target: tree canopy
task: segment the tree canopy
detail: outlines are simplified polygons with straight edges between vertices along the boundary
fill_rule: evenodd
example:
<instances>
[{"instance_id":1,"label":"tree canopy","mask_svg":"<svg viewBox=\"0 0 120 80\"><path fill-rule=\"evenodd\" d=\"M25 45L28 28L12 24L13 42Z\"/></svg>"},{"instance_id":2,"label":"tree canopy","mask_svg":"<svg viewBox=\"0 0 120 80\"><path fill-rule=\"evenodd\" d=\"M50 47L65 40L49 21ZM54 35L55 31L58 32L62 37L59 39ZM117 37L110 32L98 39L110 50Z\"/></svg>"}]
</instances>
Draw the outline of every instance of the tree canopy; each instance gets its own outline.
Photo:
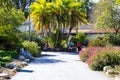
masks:
<instances>
[{"instance_id":1,"label":"tree canopy","mask_svg":"<svg viewBox=\"0 0 120 80\"><path fill-rule=\"evenodd\" d=\"M22 25L25 19L24 17L24 13L22 11L14 9L15 8L11 8L11 10L6 9L4 8L0 8L0 49L4 49L8 50L9 49L13 49L13 50L17 48L18 46L17 45L19 42L19 37L18 39L17 35L18 32L20 32L16 29Z\"/></svg>"},{"instance_id":2,"label":"tree canopy","mask_svg":"<svg viewBox=\"0 0 120 80\"><path fill-rule=\"evenodd\" d=\"M45 1L47 0L36 0L36 2L34 2L31 6L31 18L33 18L33 22L35 25L36 30L40 31L43 30L45 31L43 32L47 32L47 30L52 29L56 29L60 30L62 29L64 30L66 26L68 28L69 27L71 33L72 28L75 27L80 26L81 23L83 23L87 24L85 9L82 8L82 5L83 3L79 1L71 0L57 0L50 2Z\"/></svg>"},{"instance_id":3,"label":"tree canopy","mask_svg":"<svg viewBox=\"0 0 120 80\"><path fill-rule=\"evenodd\" d=\"M96 18L95 28L100 29L108 30L111 29L115 29L113 30L117 33L120 32L120 10L117 5L116 6L115 0L101 0L97 5L98 9L96 10L96 14L97 20Z\"/></svg>"},{"instance_id":4,"label":"tree canopy","mask_svg":"<svg viewBox=\"0 0 120 80\"><path fill-rule=\"evenodd\" d=\"M120 0L116 0L116 2L119 6L120 4Z\"/></svg>"},{"instance_id":5,"label":"tree canopy","mask_svg":"<svg viewBox=\"0 0 120 80\"><path fill-rule=\"evenodd\" d=\"M28 9L31 4L32 3L36 0L1 0L0 3L0 8L3 8L5 10L9 10L10 12L11 8L14 8L18 10L22 10L23 13L24 11L24 15L27 19L28 13L29 15Z\"/></svg>"},{"instance_id":6,"label":"tree canopy","mask_svg":"<svg viewBox=\"0 0 120 80\"><path fill-rule=\"evenodd\" d=\"M16 28L17 28L21 25L22 25L25 19L24 17L24 13L22 11L18 10L17 10L13 8L9 11L7 11L2 8L0 8L0 25L1 27L5 27L9 26L15 29Z\"/></svg>"}]
</instances>

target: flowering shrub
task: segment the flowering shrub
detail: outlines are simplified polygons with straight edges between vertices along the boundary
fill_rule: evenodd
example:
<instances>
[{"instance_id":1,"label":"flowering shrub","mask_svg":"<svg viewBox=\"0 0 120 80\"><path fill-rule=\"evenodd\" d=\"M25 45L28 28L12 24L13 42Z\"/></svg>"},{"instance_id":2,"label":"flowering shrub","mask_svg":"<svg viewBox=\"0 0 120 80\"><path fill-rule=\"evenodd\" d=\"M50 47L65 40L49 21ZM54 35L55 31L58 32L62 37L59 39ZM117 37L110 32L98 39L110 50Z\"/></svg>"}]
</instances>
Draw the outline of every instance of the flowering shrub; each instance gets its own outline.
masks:
<instances>
[{"instance_id":1,"label":"flowering shrub","mask_svg":"<svg viewBox=\"0 0 120 80\"><path fill-rule=\"evenodd\" d=\"M120 64L120 47L88 47L90 48L85 48L85 50L81 50L79 54L80 57L82 61L86 62L92 70L102 70L104 66L110 65L113 66Z\"/></svg>"},{"instance_id":2,"label":"flowering shrub","mask_svg":"<svg viewBox=\"0 0 120 80\"><path fill-rule=\"evenodd\" d=\"M89 49L87 48L85 49L83 51L83 49L80 51L79 56L82 61L85 62L86 60L89 56Z\"/></svg>"},{"instance_id":3,"label":"flowering shrub","mask_svg":"<svg viewBox=\"0 0 120 80\"><path fill-rule=\"evenodd\" d=\"M102 47L87 47L89 48L82 49L79 54L80 59L84 62L87 62L89 64L91 62L89 61L90 59L95 53L99 52L104 48Z\"/></svg>"},{"instance_id":4,"label":"flowering shrub","mask_svg":"<svg viewBox=\"0 0 120 80\"><path fill-rule=\"evenodd\" d=\"M120 63L120 51L119 53L115 51L111 51L106 50L102 51L103 52L96 54L92 59L91 57L91 61L90 68L93 70L102 70L104 66L111 65L112 66L119 65Z\"/></svg>"}]
</instances>

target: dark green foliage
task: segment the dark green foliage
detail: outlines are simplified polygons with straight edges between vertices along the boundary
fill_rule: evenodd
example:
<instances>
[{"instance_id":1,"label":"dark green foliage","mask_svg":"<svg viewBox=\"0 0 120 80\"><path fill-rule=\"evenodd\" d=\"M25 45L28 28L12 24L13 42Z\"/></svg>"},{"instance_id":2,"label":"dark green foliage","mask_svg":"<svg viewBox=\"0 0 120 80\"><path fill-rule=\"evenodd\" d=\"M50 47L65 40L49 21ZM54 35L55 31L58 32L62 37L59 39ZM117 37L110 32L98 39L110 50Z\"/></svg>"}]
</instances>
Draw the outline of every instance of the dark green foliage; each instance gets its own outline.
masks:
<instances>
[{"instance_id":1,"label":"dark green foliage","mask_svg":"<svg viewBox=\"0 0 120 80\"><path fill-rule=\"evenodd\" d=\"M119 46L120 46L120 33L116 34L109 34L104 36L106 37L99 37L89 42L89 46L103 46L101 47L110 45Z\"/></svg>"},{"instance_id":2,"label":"dark green foliage","mask_svg":"<svg viewBox=\"0 0 120 80\"><path fill-rule=\"evenodd\" d=\"M13 32L8 34L7 33L3 34L0 34L0 49L3 50L19 50L19 49L21 45L21 43L19 39L16 34L14 34Z\"/></svg>"},{"instance_id":3,"label":"dark green foliage","mask_svg":"<svg viewBox=\"0 0 120 80\"><path fill-rule=\"evenodd\" d=\"M2 66L6 66L4 65L12 60L11 56L3 56L5 57L0 57L0 67Z\"/></svg>"},{"instance_id":4,"label":"dark green foliage","mask_svg":"<svg viewBox=\"0 0 120 80\"><path fill-rule=\"evenodd\" d=\"M3 62L9 62L13 59L9 56L4 56L6 57L0 57L0 61Z\"/></svg>"},{"instance_id":5,"label":"dark green foliage","mask_svg":"<svg viewBox=\"0 0 120 80\"><path fill-rule=\"evenodd\" d=\"M19 53L18 55L17 51L6 51L0 50L0 55L1 57L10 56L12 58L18 58L19 57Z\"/></svg>"},{"instance_id":6,"label":"dark green foliage","mask_svg":"<svg viewBox=\"0 0 120 80\"><path fill-rule=\"evenodd\" d=\"M18 52L19 50L20 46L21 48L21 43L18 36L19 32L20 31L16 28L19 28L23 23L25 19L23 12L21 10L17 10L13 8L8 4L9 0L5 1L3 1L1 2L0 11L0 66L4 66L6 63L7 62L11 61L12 58L18 58L17 50ZM6 6L9 6L9 9L7 9L8 7ZM2 5L2 9L1 7Z\"/></svg>"},{"instance_id":7,"label":"dark green foliage","mask_svg":"<svg viewBox=\"0 0 120 80\"><path fill-rule=\"evenodd\" d=\"M53 48L55 48L56 44L56 36L57 38L56 34L52 33L48 36L46 37L44 37L44 42L48 42L50 47Z\"/></svg>"},{"instance_id":8,"label":"dark green foliage","mask_svg":"<svg viewBox=\"0 0 120 80\"><path fill-rule=\"evenodd\" d=\"M20 10L18 11L13 8L9 11L10 10L5 10L1 8L0 9L0 50L19 50L20 45L21 43L18 37L19 32L17 28L23 24L24 20L25 20L24 15Z\"/></svg>"},{"instance_id":9,"label":"dark green foliage","mask_svg":"<svg viewBox=\"0 0 120 80\"><path fill-rule=\"evenodd\" d=\"M41 47L42 50L44 47L44 43L46 42L44 42L42 37L34 31L31 31L30 34L31 41L33 41L37 43L39 47ZM28 31L23 31L25 32L21 32L19 35L19 38L22 42L26 40L28 40Z\"/></svg>"},{"instance_id":10,"label":"dark green foliage","mask_svg":"<svg viewBox=\"0 0 120 80\"><path fill-rule=\"evenodd\" d=\"M77 35L72 37L71 41L72 41L76 44L78 43L76 42L80 42L83 46L84 44L85 46L88 41L88 37L83 33L78 33Z\"/></svg>"},{"instance_id":11,"label":"dark green foliage","mask_svg":"<svg viewBox=\"0 0 120 80\"><path fill-rule=\"evenodd\" d=\"M108 44L108 40L107 42L106 38L99 37L89 42L89 46L99 46L103 47L107 45Z\"/></svg>"},{"instance_id":12,"label":"dark green foliage","mask_svg":"<svg viewBox=\"0 0 120 80\"><path fill-rule=\"evenodd\" d=\"M4 62L0 61L0 67L3 66L5 66L6 62Z\"/></svg>"},{"instance_id":13,"label":"dark green foliage","mask_svg":"<svg viewBox=\"0 0 120 80\"><path fill-rule=\"evenodd\" d=\"M101 53L99 53L95 55L92 59L90 67L92 70L102 70L104 66L108 66L109 65L113 66L118 65L120 64L120 52L113 51L115 52L108 51L104 51Z\"/></svg>"},{"instance_id":14,"label":"dark green foliage","mask_svg":"<svg viewBox=\"0 0 120 80\"><path fill-rule=\"evenodd\" d=\"M0 50L0 66L5 66L6 63L11 62L12 58L18 58L19 56L16 51L6 51Z\"/></svg>"},{"instance_id":15,"label":"dark green foliage","mask_svg":"<svg viewBox=\"0 0 120 80\"><path fill-rule=\"evenodd\" d=\"M116 34L110 34L108 37L108 39L109 43L116 46L120 46L120 33Z\"/></svg>"},{"instance_id":16,"label":"dark green foliage","mask_svg":"<svg viewBox=\"0 0 120 80\"><path fill-rule=\"evenodd\" d=\"M50 45L51 48L57 48L55 47L60 48L62 47L62 40L66 37L64 36L63 36L62 32L58 30L56 30L56 31L52 33L47 37L45 37L44 41L47 42L48 41Z\"/></svg>"}]
</instances>

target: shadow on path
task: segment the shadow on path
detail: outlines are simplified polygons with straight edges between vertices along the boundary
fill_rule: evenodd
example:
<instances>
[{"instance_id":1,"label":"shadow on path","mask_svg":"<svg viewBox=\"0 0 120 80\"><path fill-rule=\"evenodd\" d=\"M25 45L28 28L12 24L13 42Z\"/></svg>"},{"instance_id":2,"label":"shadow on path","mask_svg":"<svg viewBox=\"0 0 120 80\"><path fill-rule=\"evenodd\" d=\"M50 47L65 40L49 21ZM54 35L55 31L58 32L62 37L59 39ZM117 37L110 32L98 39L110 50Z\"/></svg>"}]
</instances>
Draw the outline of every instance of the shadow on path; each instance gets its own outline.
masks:
<instances>
[{"instance_id":1,"label":"shadow on path","mask_svg":"<svg viewBox=\"0 0 120 80\"><path fill-rule=\"evenodd\" d=\"M41 57L54 57L58 55L46 54L41 54L40 58Z\"/></svg>"},{"instance_id":2,"label":"shadow on path","mask_svg":"<svg viewBox=\"0 0 120 80\"><path fill-rule=\"evenodd\" d=\"M31 73L34 71L32 70L27 70L23 69L23 70L18 71L20 72Z\"/></svg>"},{"instance_id":3,"label":"shadow on path","mask_svg":"<svg viewBox=\"0 0 120 80\"><path fill-rule=\"evenodd\" d=\"M67 62L65 61L64 61L56 59L46 58L47 59L43 58L37 58L39 59L35 59L32 63L33 64L49 64L62 62Z\"/></svg>"}]
</instances>

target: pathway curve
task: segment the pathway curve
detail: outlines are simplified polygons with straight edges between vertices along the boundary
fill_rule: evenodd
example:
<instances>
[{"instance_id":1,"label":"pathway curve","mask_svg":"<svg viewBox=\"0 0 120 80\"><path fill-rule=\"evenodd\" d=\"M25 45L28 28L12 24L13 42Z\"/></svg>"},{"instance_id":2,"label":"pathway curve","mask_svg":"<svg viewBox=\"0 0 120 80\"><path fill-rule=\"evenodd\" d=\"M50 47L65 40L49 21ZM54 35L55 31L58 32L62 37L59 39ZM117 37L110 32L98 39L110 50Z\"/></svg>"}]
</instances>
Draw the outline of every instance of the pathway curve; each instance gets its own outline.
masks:
<instances>
[{"instance_id":1,"label":"pathway curve","mask_svg":"<svg viewBox=\"0 0 120 80\"><path fill-rule=\"evenodd\" d=\"M101 72L96 71L92 71L88 68L87 64L86 64L81 61L80 60L77 54L75 53L58 52L42 52L42 57L38 58L37 57L34 61L24 68L14 76L11 80L110 80L106 75Z\"/></svg>"}]
</instances>

